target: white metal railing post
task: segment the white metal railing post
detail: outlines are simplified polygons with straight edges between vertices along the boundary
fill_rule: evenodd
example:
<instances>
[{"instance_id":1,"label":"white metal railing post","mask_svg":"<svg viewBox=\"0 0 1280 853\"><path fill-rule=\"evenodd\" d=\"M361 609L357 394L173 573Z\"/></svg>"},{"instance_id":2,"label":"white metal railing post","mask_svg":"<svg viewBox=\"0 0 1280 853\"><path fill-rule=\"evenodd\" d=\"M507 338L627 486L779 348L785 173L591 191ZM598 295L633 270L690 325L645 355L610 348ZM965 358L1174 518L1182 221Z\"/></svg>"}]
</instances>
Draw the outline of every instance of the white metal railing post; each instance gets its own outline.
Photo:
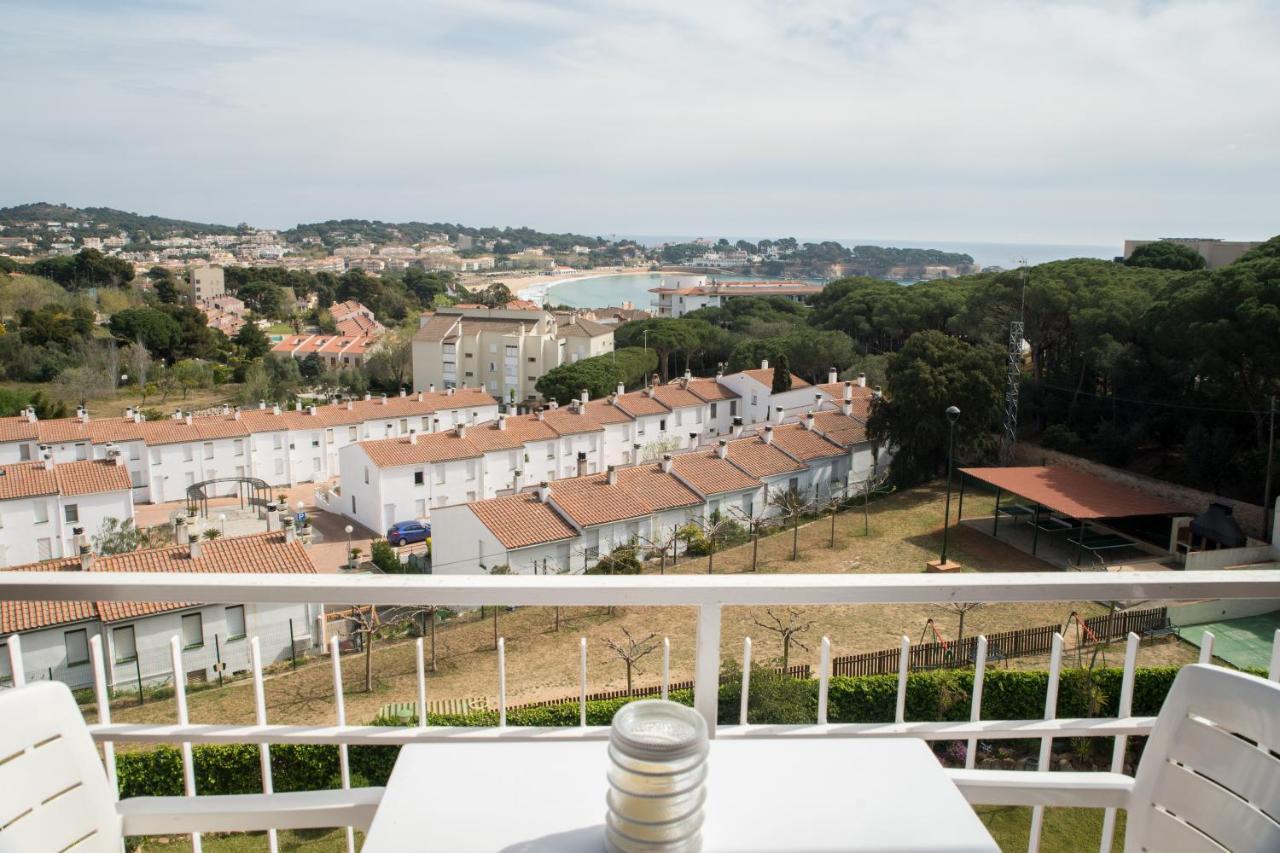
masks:
<instances>
[{"instance_id":1,"label":"white metal railing post","mask_svg":"<svg viewBox=\"0 0 1280 853\"><path fill-rule=\"evenodd\" d=\"M586 637L580 638L580 693L579 706L580 726L585 727L587 724L587 657L588 649Z\"/></svg>"},{"instance_id":2,"label":"white metal railing post","mask_svg":"<svg viewBox=\"0 0 1280 853\"><path fill-rule=\"evenodd\" d=\"M337 726L346 727L345 705L339 639L335 634L330 641L330 648ZM351 785L348 747L346 743L339 743L339 752L340 776L343 790L349 790ZM354 827L345 827L348 853L355 853Z\"/></svg>"},{"instance_id":3,"label":"white metal railing post","mask_svg":"<svg viewBox=\"0 0 1280 853\"><path fill-rule=\"evenodd\" d=\"M823 636L821 640L819 667L819 685L817 719L818 725L827 725L828 718L829 685L831 666L831 646L829 637Z\"/></svg>"},{"instance_id":4,"label":"white metal railing post","mask_svg":"<svg viewBox=\"0 0 1280 853\"><path fill-rule=\"evenodd\" d=\"M1140 639L1136 633L1130 632L1127 639L1122 683L1117 710L1117 716L1122 718L1131 716L1136 672L1136 662ZM1107 808L1104 813L1104 817L1100 845L1100 853L1111 853L1116 822L1116 808ZM1122 735L1115 738L1110 769L1114 774L1123 772L1124 758L1127 746L1127 737Z\"/></svg>"},{"instance_id":5,"label":"white metal railing post","mask_svg":"<svg viewBox=\"0 0 1280 853\"><path fill-rule=\"evenodd\" d=\"M695 709L702 715L706 723L709 737L714 738L716 733L718 704L721 627L721 604L700 604L698 611L695 658L694 699Z\"/></svg>"},{"instance_id":6,"label":"white metal railing post","mask_svg":"<svg viewBox=\"0 0 1280 853\"><path fill-rule=\"evenodd\" d=\"M172 671L174 682L174 692L179 726L185 727L189 725L188 705L186 700L184 672L182 662L182 652L179 637L176 635L171 637L170 644ZM181 744L185 795L193 798L196 794L193 761L193 753L191 743L184 740ZM191 833L193 853L201 853L202 849L201 837L199 833Z\"/></svg>"},{"instance_id":7,"label":"white metal railing post","mask_svg":"<svg viewBox=\"0 0 1280 853\"><path fill-rule=\"evenodd\" d=\"M740 705L740 725L748 725L748 717L752 642L748 636L744 640Z\"/></svg>"},{"instance_id":8,"label":"white metal railing post","mask_svg":"<svg viewBox=\"0 0 1280 853\"><path fill-rule=\"evenodd\" d=\"M260 726L266 726L267 720L259 638L255 635L250 640L250 650L256 722ZM263 794L269 795L273 793L272 768L269 744L259 744ZM275 829L268 830L269 853L278 853L278 837Z\"/></svg>"},{"instance_id":9,"label":"white metal railing post","mask_svg":"<svg viewBox=\"0 0 1280 853\"><path fill-rule=\"evenodd\" d=\"M662 672L661 691L661 697L664 701L669 699L670 665L670 642L669 637L663 637L663 644Z\"/></svg>"},{"instance_id":10,"label":"white metal railing post","mask_svg":"<svg viewBox=\"0 0 1280 853\"><path fill-rule=\"evenodd\" d=\"M1274 632L1272 653L1269 666L1268 675L1269 680L1280 681L1280 628Z\"/></svg>"},{"instance_id":11,"label":"white metal railing post","mask_svg":"<svg viewBox=\"0 0 1280 853\"><path fill-rule=\"evenodd\" d=\"M975 723L981 721L981 708L987 658L987 638L983 635L979 635L977 640L975 656L975 665L971 701L970 721ZM965 769L974 769L975 765L978 739L974 737L969 739L966 750Z\"/></svg>"},{"instance_id":12,"label":"white metal railing post","mask_svg":"<svg viewBox=\"0 0 1280 853\"><path fill-rule=\"evenodd\" d=\"M1045 705L1044 720L1050 721L1056 718L1057 701L1063 645L1063 637L1061 633L1055 633L1052 642L1050 666ZM1044 807L1038 805L1033 807L1028 846L1029 853L1038 853L1044 818ZM1036 772L1048 772L1052 756L1053 736L1042 737Z\"/></svg>"},{"instance_id":13,"label":"white metal railing post","mask_svg":"<svg viewBox=\"0 0 1280 853\"><path fill-rule=\"evenodd\" d=\"M506 680L505 657L505 637L500 637L497 642L498 688L499 714L499 727L505 727L507 723Z\"/></svg>"},{"instance_id":14,"label":"white metal railing post","mask_svg":"<svg viewBox=\"0 0 1280 853\"><path fill-rule=\"evenodd\" d=\"M418 728L424 728L429 724L427 698L427 689L425 671L424 644L423 638L418 637L415 644L415 664L417 683Z\"/></svg>"},{"instance_id":15,"label":"white metal railing post","mask_svg":"<svg viewBox=\"0 0 1280 853\"><path fill-rule=\"evenodd\" d=\"M895 722L900 724L905 722L905 712L907 685L910 666L910 638L904 635L901 639L897 691L895 713Z\"/></svg>"},{"instance_id":16,"label":"white metal railing post","mask_svg":"<svg viewBox=\"0 0 1280 853\"><path fill-rule=\"evenodd\" d=\"M21 634L14 633L8 636L7 642L11 673L11 679L14 687L23 687L26 683L25 671L21 646Z\"/></svg>"},{"instance_id":17,"label":"white metal railing post","mask_svg":"<svg viewBox=\"0 0 1280 853\"><path fill-rule=\"evenodd\" d=\"M94 680L95 697L98 705L98 719L101 724L110 724L111 720L109 695L106 685L104 659L101 635L94 635L89 641ZM102 743L104 764L113 796L118 798L118 784L114 749L114 745L110 740Z\"/></svg>"},{"instance_id":18,"label":"white metal railing post","mask_svg":"<svg viewBox=\"0 0 1280 853\"><path fill-rule=\"evenodd\" d=\"M1212 664L1213 648L1215 637L1212 632L1205 631L1202 637L1199 657L1198 658L1198 663L1203 664Z\"/></svg>"}]
</instances>

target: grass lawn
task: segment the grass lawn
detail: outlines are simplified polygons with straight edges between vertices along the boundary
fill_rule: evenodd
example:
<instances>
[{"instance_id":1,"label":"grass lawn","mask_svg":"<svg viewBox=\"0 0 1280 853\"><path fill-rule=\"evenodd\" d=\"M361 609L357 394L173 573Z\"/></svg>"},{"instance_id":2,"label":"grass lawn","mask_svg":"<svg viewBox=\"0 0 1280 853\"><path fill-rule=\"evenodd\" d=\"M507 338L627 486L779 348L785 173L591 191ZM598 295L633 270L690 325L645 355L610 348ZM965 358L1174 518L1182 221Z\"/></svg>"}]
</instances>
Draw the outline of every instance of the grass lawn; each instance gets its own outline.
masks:
<instances>
[{"instance_id":1,"label":"grass lawn","mask_svg":"<svg viewBox=\"0 0 1280 853\"><path fill-rule=\"evenodd\" d=\"M240 386L234 382L209 388L191 390L185 400L179 388L165 398L158 394L149 395L144 404L136 386L130 385L110 395L90 397L87 402L92 416L100 417L120 417L126 407L155 408L167 413L178 407L192 411L224 404L234 404L236 394ZM71 414L80 402L82 389L64 387L56 382L40 383L3 382L0 386L27 392L41 391L48 398L63 401Z\"/></svg>"},{"instance_id":2,"label":"grass lawn","mask_svg":"<svg viewBox=\"0 0 1280 853\"><path fill-rule=\"evenodd\" d=\"M283 853L346 853L345 829L331 830L282 831L278 834L279 850ZM268 840L265 832L252 834L202 835L202 850L208 853L258 853L268 851ZM190 837L152 837L139 840L138 846L134 848L135 853L150 853L157 850L166 853L183 853L192 849ZM357 851L362 841L362 834L357 833Z\"/></svg>"}]
</instances>

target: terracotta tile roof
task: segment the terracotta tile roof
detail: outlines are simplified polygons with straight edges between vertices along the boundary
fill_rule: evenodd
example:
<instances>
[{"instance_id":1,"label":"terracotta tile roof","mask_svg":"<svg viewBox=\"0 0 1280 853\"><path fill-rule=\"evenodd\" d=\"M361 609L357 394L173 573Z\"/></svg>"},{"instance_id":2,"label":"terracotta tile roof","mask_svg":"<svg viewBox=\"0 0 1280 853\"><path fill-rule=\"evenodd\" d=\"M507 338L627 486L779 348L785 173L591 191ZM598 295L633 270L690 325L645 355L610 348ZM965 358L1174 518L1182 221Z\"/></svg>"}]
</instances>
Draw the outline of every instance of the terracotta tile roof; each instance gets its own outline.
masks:
<instances>
[{"instance_id":1,"label":"terracotta tile roof","mask_svg":"<svg viewBox=\"0 0 1280 853\"><path fill-rule=\"evenodd\" d=\"M817 385L816 388L830 396L836 402L843 400L844 396L845 382L837 382L835 383L825 383ZM855 383L850 385L852 391L852 395L855 400L859 398L869 398L873 396L873 389L864 386L860 386Z\"/></svg>"},{"instance_id":2,"label":"terracotta tile roof","mask_svg":"<svg viewBox=\"0 0 1280 853\"><path fill-rule=\"evenodd\" d=\"M805 467L780 449L764 442L761 436L733 440L728 443L728 459L753 477L760 478L785 473L803 471Z\"/></svg>"},{"instance_id":3,"label":"terracotta tile roof","mask_svg":"<svg viewBox=\"0 0 1280 853\"><path fill-rule=\"evenodd\" d=\"M962 473L1000 488L1027 501L1039 504L1074 519L1116 518L1151 515L1170 515L1184 513L1186 507L1080 470L1059 466L1028 466L1000 468L961 468Z\"/></svg>"},{"instance_id":4,"label":"terracotta tile roof","mask_svg":"<svg viewBox=\"0 0 1280 853\"><path fill-rule=\"evenodd\" d=\"M35 440L37 436L37 424L29 422L24 416L14 416L10 417L0 417L0 442Z\"/></svg>"},{"instance_id":5,"label":"terracotta tile roof","mask_svg":"<svg viewBox=\"0 0 1280 853\"><path fill-rule=\"evenodd\" d=\"M643 517L650 513L649 505L621 483L621 477L616 485L608 484L607 473L554 481L550 484L551 499L578 527L584 527Z\"/></svg>"},{"instance_id":6,"label":"terracotta tile roof","mask_svg":"<svg viewBox=\"0 0 1280 853\"><path fill-rule=\"evenodd\" d=\"M868 441L865 424L856 419L837 411L823 411L815 414L815 428L826 438L846 448L856 444Z\"/></svg>"},{"instance_id":7,"label":"terracotta tile roof","mask_svg":"<svg viewBox=\"0 0 1280 853\"><path fill-rule=\"evenodd\" d=\"M52 470L46 470L41 461L0 466L0 500L58 494L71 496L130 490L132 486L128 469L109 460L82 460L55 464Z\"/></svg>"},{"instance_id":8,"label":"terracotta tile roof","mask_svg":"<svg viewBox=\"0 0 1280 853\"><path fill-rule=\"evenodd\" d=\"M781 450L802 461L807 461L840 455L844 452L842 447L826 439L816 431L809 430L800 424L789 424L775 427L773 431L773 441Z\"/></svg>"},{"instance_id":9,"label":"terracotta tile roof","mask_svg":"<svg viewBox=\"0 0 1280 853\"><path fill-rule=\"evenodd\" d=\"M650 398L645 391L633 391L622 395L616 398L616 405L632 416L637 417L647 415L666 415L671 411L655 398Z\"/></svg>"},{"instance_id":10,"label":"terracotta tile roof","mask_svg":"<svg viewBox=\"0 0 1280 853\"><path fill-rule=\"evenodd\" d=\"M664 472L659 464L650 464L617 469L617 473L619 485L628 489L652 512L702 504L702 498L672 475Z\"/></svg>"},{"instance_id":11,"label":"terracotta tile roof","mask_svg":"<svg viewBox=\"0 0 1280 853\"><path fill-rule=\"evenodd\" d=\"M559 336L596 337L613 333L613 327L579 316L572 322L559 322L557 331Z\"/></svg>"},{"instance_id":12,"label":"terracotta tile roof","mask_svg":"<svg viewBox=\"0 0 1280 853\"><path fill-rule=\"evenodd\" d=\"M420 327L414 336L413 341L436 342L444 341L457 333L455 327L459 325L462 318L458 315L452 314L434 314L424 323Z\"/></svg>"},{"instance_id":13,"label":"terracotta tile roof","mask_svg":"<svg viewBox=\"0 0 1280 853\"><path fill-rule=\"evenodd\" d=\"M543 411L543 422L560 435L567 435L598 431L603 430L603 421L597 416L599 409L593 409L589 404L583 411L577 411L569 406L564 406L553 409L547 409Z\"/></svg>"},{"instance_id":14,"label":"terracotta tile roof","mask_svg":"<svg viewBox=\"0 0 1280 853\"><path fill-rule=\"evenodd\" d=\"M454 428L444 432L433 433L417 436L416 442L411 442L409 437L402 437L358 442L374 464L380 468L475 458L480 456L481 452L469 437L459 437Z\"/></svg>"},{"instance_id":15,"label":"terracotta tile roof","mask_svg":"<svg viewBox=\"0 0 1280 853\"><path fill-rule=\"evenodd\" d=\"M553 507L540 501L536 492L529 492L470 503L468 507L508 550L532 545L575 538L578 532L561 517Z\"/></svg>"},{"instance_id":16,"label":"terracotta tile roof","mask_svg":"<svg viewBox=\"0 0 1280 853\"><path fill-rule=\"evenodd\" d=\"M199 558L191 559L186 546L175 546L96 558L89 571L236 573L274 573L313 574L315 570L302 544L298 542L286 543L282 533L264 533L251 536L203 541ZM66 602L0 601L0 633L9 633L99 618L106 622L120 621L195 606L189 603L168 602ZM12 567L4 570L37 571L79 569L79 558L70 558Z\"/></svg>"},{"instance_id":17,"label":"terracotta tile roof","mask_svg":"<svg viewBox=\"0 0 1280 853\"><path fill-rule=\"evenodd\" d=\"M704 401L698 396L683 388L678 381L670 384L657 386L653 389L655 398L664 405L671 409L686 407L698 407L704 405Z\"/></svg>"},{"instance_id":18,"label":"terracotta tile roof","mask_svg":"<svg viewBox=\"0 0 1280 853\"><path fill-rule=\"evenodd\" d=\"M696 395L701 399L708 402L723 400L739 399L740 395L712 378L693 378L688 385L688 391Z\"/></svg>"},{"instance_id":19,"label":"terracotta tile roof","mask_svg":"<svg viewBox=\"0 0 1280 853\"><path fill-rule=\"evenodd\" d=\"M141 437L148 446L155 446L178 443L208 441L226 438L244 437L249 435L249 430L243 422L230 415L218 415L208 417L194 418L190 424L183 420L170 418L154 421L144 421L137 425Z\"/></svg>"},{"instance_id":20,"label":"terracotta tile roof","mask_svg":"<svg viewBox=\"0 0 1280 853\"><path fill-rule=\"evenodd\" d=\"M499 429L499 423L497 419L466 427L466 438L478 452L489 452L503 450L510 450L522 447L524 442L524 434L529 430L522 425L516 426L509 417L503 421L504 427ZM553 437L555 433L544 425L543 429Z\"/></svg>"},{"instance_id":21,"label":"terracotta tile roof","mask_svg":"<svg viewBox=\"0 0 1280 853\"><path fill-rule=\"evenodd\" d=\"M673 471L704 496L744 490L757 487L761 485L759 480L746 474L739 468L725 459L721 459L716 451L676 455L673 459Z\"/></svg>"},{"instance_id":22,"label":"terracotta tile roof","mask_svg":"<svg viewBox=\"0 0 1280 853\"><path fill-rule=\"evenodd\" d=\"M759 368L741 371L740 374L751 378L767 388L772 388L773 368L769 368ZM810 383L799 377L792 374L792 389L810 387Z\"/></svg>"},{"instance_id":23,"label":"terracotta tile roof","mask_svg":"<svg viewBox=\"0 0 1280 853\"><path fill-rule=\"evenodd\" d=\"M588 401L587 408L589 415L602 424L609 424L628 423L635 419L628 414L614 405L611 398Z\"/></svg>"}]
</instances>

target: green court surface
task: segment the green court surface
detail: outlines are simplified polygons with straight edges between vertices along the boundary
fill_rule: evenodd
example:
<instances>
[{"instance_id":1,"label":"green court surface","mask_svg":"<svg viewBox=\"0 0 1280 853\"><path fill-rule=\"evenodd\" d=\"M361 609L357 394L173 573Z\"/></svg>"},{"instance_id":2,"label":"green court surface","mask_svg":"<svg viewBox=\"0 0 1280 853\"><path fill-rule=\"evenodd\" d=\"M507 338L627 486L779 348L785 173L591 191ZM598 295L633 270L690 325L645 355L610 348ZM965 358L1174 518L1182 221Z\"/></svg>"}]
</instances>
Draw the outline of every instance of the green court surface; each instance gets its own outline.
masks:
<instances>
[{"instance_id":1,"label":"green court surface","mask_svg":"<svg viewBox=\"0 0 1280 853\"><path fill-rule=\"evenodd\" d=\"M1266 614L1218 622L1182 627L1179 633L1182 638L1199 647L1202 643L1204 633L1209 632L1214 635L1213 654L1237 668L1256 668L1265 670L1269 667L1272 651L1272 645L1276 630L1280 628L1280 611Z\"/></svg>"}]
</instances>

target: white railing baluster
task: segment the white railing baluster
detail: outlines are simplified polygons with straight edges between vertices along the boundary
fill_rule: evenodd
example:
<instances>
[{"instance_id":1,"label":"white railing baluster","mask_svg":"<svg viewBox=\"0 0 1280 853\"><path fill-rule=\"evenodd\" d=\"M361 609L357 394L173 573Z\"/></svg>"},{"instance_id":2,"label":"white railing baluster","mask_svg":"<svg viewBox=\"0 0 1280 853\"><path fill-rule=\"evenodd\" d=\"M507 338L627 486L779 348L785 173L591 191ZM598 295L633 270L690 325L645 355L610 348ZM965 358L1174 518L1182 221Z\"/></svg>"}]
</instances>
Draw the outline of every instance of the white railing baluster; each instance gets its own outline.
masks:
<instances>
[{"instance_id":1,"label":"white railing baluster","mask_svg":"<svg viewBox=\"0 0 1280 853\"><path fill-rule=\"evenodd\" d=\"M587 655L588 649L586 637L580 638L580 694L579 705L580 727L586 727L587 723Z\"/></svg>"},{"instance_id":2,"label":"white railing baluster","mask_svg":"<svg viewBox=\"0 0 1280 853\"><path fill-rule=\"evenodd\" d=\"M1198 663L1205 664L1212 664L1214 637L1213 632L1205 631L1202 638Z\"/></svg>"},{"instance_id":3,"label":"white railing baluster","mask_svg":"<svg viewBox=\"0 0 1280 853\"><path fill-rule=\"evenodd\" d=\"M1049 675L1046 698L1044 719L1048 721L1056 718L1056 712L1063 643L1063 636L1059 633L1053 636ZM1038 853L1044 818L1044 806L1033 806L1028 848L1029 853ZM1052 754L1053 737L1044 737L1041 741L1037 772L1048 772Z\"/></svg>"},{"instance_id":4,"label":"white railing baluster","mask_svg":"<svg viewBox=\"0 0 1280 853\"><path fill-rule=\"evenodd\" d=\"M182 651L179 636L171 637L170 644L172 671L174 682L174 692L179 726L185 727L189 725L189 719L185 688L185 676L182 663ZM196 796L192 747L190 743L185 741L180 744L183 766L184 789L187 796L192 797ZM193 853L201 853L202 849L201 837L199 833L191 833Z\"/></svg>"},{"instance_id":5,"label":"white railing baluster","mask_svg":"<svg viewBox=\"0 0 1280 853\"><path fill-rule=\"evenodd\" d=\"M267 719L261 661L260 639L255 635L250 640L250 651L256 719L257 726L267 725ZM273 787L270 748L268 744L259 744L263 794L273 794ZM278 837L275 829L268 830L269 853L278 853Z\"/></svg>"},{"instance_id":6,"label":"white railing baluster","mask_svg":"<svg viewBox=\"0 0 1280 853\"><path fill-rule=\"evenodd\" d=\"M895 714L895 723L905 723L905 712L907 685L910 665L910 638L904 635L901 639Z\"/></svg>"},{"instance_id":7,"label":"white railing baluster","mask_svg":"<svg viewBox=\"0 0 1280 853\"><path fill-rule=\"evenodd\" d=\"M345 703L340 652L339 639L335 634L330 641L330 648L337 726L342 727L346 726ZM340 778L343 790L350 790L350 771L348 747L346 743L340 743L339 748ZM348 853L356 853L353 827L345 827Z\"/></svg>"},{"instance_id":8,"label":"white railing baluster","mask_svg":"<svg viewBox=\"0 0 1280 853\"><path fill-rule=\"evenodd\" d=\"M1275 681L1280 681L1280 629L1276 629L1273 638L1273 645L1268 674L1269 679Z\"/></svg>"},{"instance_id":9,"label":"white railing baluster","mask_svg":"<svg viewBox=\"0 0 1280 853\"><path fill-rule=\"evenodd\" d=\"M695 657L694 700L695 708L703 717L706 722L709 737L715 737L717 721L719 682L719 657L721 634L721 604L704 604L699 606L698 613Z\"/></svg>"},{"instance_id":10,"label":"white railing baluster","mask_svg":"<svg viewBox=\"0 0 1280 853\"><path fill-rule=\"evenodd\" d=\"M505 637L500 637L497 642L497 653L498 675L499 727L505 727L507 723L506 680L505 657Z\"/></svg>"},{"instance_id":11,"label":"white railing baluster","mask_svg":"<svg viewBox=\"0 0 1280 853\"><path fill-rule=\"evenodd\" d=\"M664 701L669 699L670 656L670 642L669 637L663 637L663 644L662 672L661 693L661 697Z\"/></svg>"},{"instance_id":12,"label":"white railing baluster","mask_svg":"<svg viewBox=\"0 0 1280 853\"><path fill-rule=\"evenodd\" d=\"M98 718L100 723L105 725L111 723L109 696L106 686L104 658L101 635L94 635L89 641L94 680L95 695L98 706ZM105 740L102 744L104 763L111 788L114 796L118 796L118 787L114 749L114 743Z\"/></svg>"},{"instance_id":13,"label":"white railing baluster","mask_svg":"<svg viewBox=\"0 0 1280 853\"><path fill-rule=\"evenodd\" d=\"M740 706L740 725L748 725L748 715L750 680L752 640L747 636L744 641Z\"/></svg>"},{"instance_id":14,"label":"white railing baluster","mask_svg":"<svg viewBox=\"0 0 1280 853\"><path fill-rule=\"evenodd\" d=\"M1132 715L1132 702L1136 673L1136 664L1140 641L1140 636L1130 631L1127 641L1122 683L1117 710L1117 716L1123 718ZM1100 853L1111 853L1116 822L1116 808L1107 808L1104 813L1104 818L1100 846ZM1127 736L1119 736L1115 738L1110 769L1113 773L1122 773L1127 743Z\"/></svg>"},{"instance_id":15,"label":"white railing baluster","mask_svg":"<svg viewBox=\"0 0 1280 853\"><path fill-rule=\"evenodd\" d=\"M823 636L821 642L819 668L819 687L817 721L818 725L827 725L828 719L829 683L831 667L831 645L828 636Z\"/></svg>"},{"instance_id":16,"label":"white railing baluster","mask_svg":"<svg viewBox=\"0 0 1280 853\"><path fill-rule=\"evenodd\" d=\"M13 687L23 687L26 683L25 671L21 647L21 635L14 633L7 638L7 643Z\"/></svg>"},{"instance_id":17,"label":"white railing baluster","mask_svg":"<svg viewBox=\"0 0 1280 853\"><path fill-rule=\"evenodd\" d=\"M987 657L987 638L983 635L979 635L976 643L975 664L971 701L970 722L979 722L981 718L981 707ZM965 769L974 769L978 741L976 737L968 740L966 752Z\"/></svg>"},{"instance_id":18,"label":"white railing baluster","mask_svg":"<svg viewBox=\"0 0 1280 853\"><path fill-rule=\"evenodd\" d=\"M425 728L428 724L429 715L427 701L427 688L425 671L424 638L418 637L415 644L415 662L417 685L418 728Z\"/></svg>"}]
</instances>

